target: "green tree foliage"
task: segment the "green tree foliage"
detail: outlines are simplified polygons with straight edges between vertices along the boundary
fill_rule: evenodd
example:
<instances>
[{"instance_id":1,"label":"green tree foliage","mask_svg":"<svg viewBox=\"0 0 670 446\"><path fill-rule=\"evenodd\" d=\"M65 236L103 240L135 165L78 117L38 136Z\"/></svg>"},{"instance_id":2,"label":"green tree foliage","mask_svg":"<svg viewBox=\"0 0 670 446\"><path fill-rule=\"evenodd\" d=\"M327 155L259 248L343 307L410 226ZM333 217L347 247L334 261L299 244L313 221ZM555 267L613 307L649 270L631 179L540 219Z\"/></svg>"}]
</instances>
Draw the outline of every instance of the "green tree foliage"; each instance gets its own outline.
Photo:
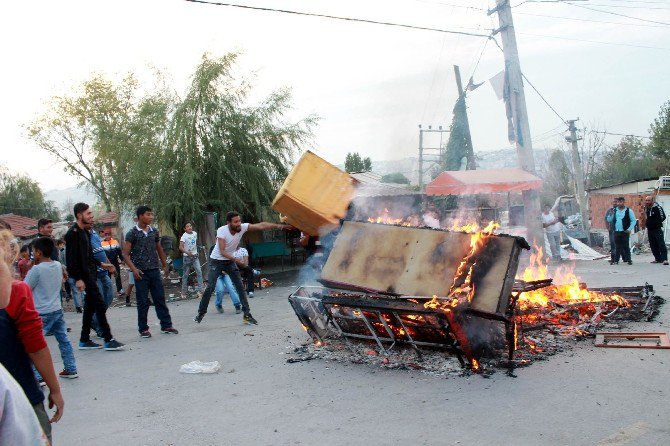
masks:
<instances>
[{"instance_id":1,"label":"green tree foliage","mask_svg":"<svg viewBox=\"0 0 670 446\"><path fill-rule=\"evenodd\" d=\"M188 219L198 220L205 211L224 211L235 209L253 218L259 218L263 207L267 207L288 173L288 166L299 147L311 137L311 130L317 119L312 116L297 122L287 122L284 117L290 108L291 95L288 89L277 90L257 105L247 105L251 87L248 82L236 80L231 73L238 55L229 54L220 58L203 57L192 78L192 82L183 100L177 105L167 133L166 146L160 161L159 173L153 189L153 206L159 217L176 231Z\"/></svg>"},{"instance_id":2,"label":"green tree foliage","mask_svg":"<svg viewBox=\"0 0 670 446\"><path fill-rule=\"evenodd\" d=\"M655 155L663 168L664 168L667 174L670 169L670 100L662 106L658 116L651 125L650 130L651 139L649 145L649 149L653 155Z\"/></svg>"},{"instance_id":3,"label":"green tree foliage","mask_svg":"<svg viewBox=\"0 0 670 446\"><path fill-rule=\"evenodd\" d=\"M411 183L410 182L410 181L406 176L399 172L397 172L388 174L382 176L381 181L383 183L407 184Z\"/></svg>"},{"instance_id":4,"label":"green tree foliage","mask_svg":"<svg viewBox=\"0 0 670 446\"><path fill-rule=\"evenodd\" d=\"M67 172L76 176L95 193L108 211L114 208L118 210L129 203L144 202L149 198L151 186L157 172L155 159L159 156L173 99L165 88L156 90L147 95L139 95L140 88L134 76L129 75L117 84L99 75L95 75L87 81L73 94L54 98L45 113L27 127L29 137L62 164Z\"/></svg>"},{"instance_id":5,"label":"green tree foliage","mask_svg":"<svg viewBox=\"0 0 670 446\"><path fill-rule=\"evenodd\" d=\"M465 95L461 95L454 106L452 123L450 127L450 133L446 148L445 155L443 162L443 169L447 171L457 171L463 168L474 169L473 162L474 159L466 108Z\"/></svg>"},{"instance_id":6,"label":"green tree foliage","mask_svg":"<svg viewBox=\"0 0 670 446\"><path fill-rule=\"evenodd\" d=\"M358 152L351 152L347 154L345 160L345 171L350 173L361 172L368 172L372 170L372 165L370 157L362 158Z\"/></svg>"},{"instance_id":7,"label":"green tree foliage","mask_svg":"<svg viewBox=\"0 0 670 446\"><path fill-rule=\"evenodd\" d=\"M597 168L592 174L591 187L596 188L662 175L663 167L659 164L658 160L640 138L631 136L627 136L622 138L618 144L605 150Z\"/></svg>"},{"instance_id":8,"label":"green tree foliage","mask_svg":"<svg viewBox=\"0 0 670 446\"><path fill-rule=\"evenodd\" d=\"M56 221L60 220L59 211L52 201L45 200L39 185L28 176L12 174L3 169L0 173L0 214L11 213L37 219L45 217Z\"/></svg>"}]
</instances>

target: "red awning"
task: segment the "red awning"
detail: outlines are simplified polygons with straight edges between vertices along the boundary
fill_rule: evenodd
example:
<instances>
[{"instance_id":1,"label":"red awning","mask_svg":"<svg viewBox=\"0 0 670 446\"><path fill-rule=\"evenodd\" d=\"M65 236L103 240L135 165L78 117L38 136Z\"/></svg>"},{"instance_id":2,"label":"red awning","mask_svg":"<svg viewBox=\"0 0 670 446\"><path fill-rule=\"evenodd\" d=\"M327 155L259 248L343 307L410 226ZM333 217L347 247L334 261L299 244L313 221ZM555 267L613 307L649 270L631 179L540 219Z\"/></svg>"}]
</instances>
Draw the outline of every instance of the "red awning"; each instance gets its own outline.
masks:
<instances>
[{"instance_id":1,"label":"red awning","mask_svg":"<svg viewBox=\"0 0 670 446\"><path fill-rule=\"evenodd\" d=\"M425 195L461 195L487 193L495 193L512 192L536 189L540 189L542 185L542 179L518 168L507 168L505 169L479 170L451 171L445 171L426 186Z\"/></svg>"}]
</instances>

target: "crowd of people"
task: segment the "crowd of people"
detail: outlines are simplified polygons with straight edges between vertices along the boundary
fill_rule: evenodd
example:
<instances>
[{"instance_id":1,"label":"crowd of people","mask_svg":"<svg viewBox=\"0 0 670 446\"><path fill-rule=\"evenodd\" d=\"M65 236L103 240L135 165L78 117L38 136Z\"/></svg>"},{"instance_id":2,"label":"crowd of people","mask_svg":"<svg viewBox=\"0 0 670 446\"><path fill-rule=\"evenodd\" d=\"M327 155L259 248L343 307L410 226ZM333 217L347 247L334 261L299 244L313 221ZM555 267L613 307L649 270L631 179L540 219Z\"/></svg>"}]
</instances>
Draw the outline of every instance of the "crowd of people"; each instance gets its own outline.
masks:
<instances>
[{"instance_id":1,"label":"crowd of people","mask_svg":"<svg viewBox=\"0 0 670 446\"><path fill-rule=\"evenodd\" d=\"M612 206L608 208L604 216L604 220L608 231L610 252L609 265L617 265L621 261L632 266L631 245L631 235L639 230L639 222L633 210L626 205L625 196L613 198ZM655 259L650 263L668 265L667 249L664 238L663 224L666 219L665 211L660 204L656 202L653 196L649 195L644 198L644 226L646 230L650 249ZM556 262L563 262L560 254L563 225L551 206L545 205L541 216L541 220L545 235L548 242L552 260Z\"/></svg>"},{"instance_id":2,"label":"crowd of people","mask_svg":"<svg viewBox=\"0 0 670 446\"><path fill-rule=\"evenodd\" d=\"M77 203L73 208L75 220L61 241L53 238L53 221L42 218L38 223L38 238L20 248L7 224L0 228L0 365L0 444L51 444L51 424L57 422L63 414L64 404L58 378L75 379L79 373L62 305L64 295L71 295L77 311L82 314L82 326L77 346L79 350L123 351L126 346L114 338L107 316L107 310L114 297L113 277L116 283L116 294L129 302L131 289L122 290L120 262L129 268L136 295L139 337L146 338L152 337L147 321L149 307L153 305L160 323L161 333L177 336L166 301L161 269L165 277L170 273L158 230L152 226L154 217L151 207L141 206L136 209L136 225L126 233L122 247L109 233L95 231L92 208L84 203ZM217 230L217 241L212 250L206 288L204 284L197 249L197 236L191 223L185 224L179 248L184 258L182 293L186 290L191 268L197 272L198 290L203 291L195 321L200 323L206 313L212 292L218 287L216 307L222 313L222 297L224 290L229 293L238 313L243 313L243 324L258 324L250 312L248 297L253 297L254 270L250 266L248 252L239 246L245 232L288 228L284 225L264 222L254 224L242 223L239 213L228 212L225 224ZM46 337L52 334L57 341L64 369L56 374ZM56 411L49 419L44 401ZM91 340L92 330L102 343ZM49 389L46 398L41 387Z\"/></svg>"}]
</instances>

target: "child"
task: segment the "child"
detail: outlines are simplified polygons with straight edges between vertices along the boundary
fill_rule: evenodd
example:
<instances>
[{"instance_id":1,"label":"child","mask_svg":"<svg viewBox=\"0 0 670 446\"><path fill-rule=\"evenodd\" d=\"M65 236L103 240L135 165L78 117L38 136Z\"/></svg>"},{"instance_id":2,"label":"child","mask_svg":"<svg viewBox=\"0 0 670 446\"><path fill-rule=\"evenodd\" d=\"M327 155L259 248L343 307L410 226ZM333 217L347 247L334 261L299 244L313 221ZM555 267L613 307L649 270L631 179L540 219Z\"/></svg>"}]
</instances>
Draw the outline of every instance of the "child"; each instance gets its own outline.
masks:
<instances>
[{"instance_id":1,"label":"child","mask_svg":"<svg viewBox=\"0 0 670 446\"><path fill-rule=\"evenodd\" d=\"M32 266L32 262L30 258L30 249L28 245L23 245L20 250L20 258L18 262L18 270L20 275L20 279L24 280L28 272Z\"/></svg>"},{"instance_id":2,"label":"child","mask_svg":"<svg viewBox=\"0 0 670 446\"><path fill-rule=\"evenodd\" d=\"M32 406L43 431L50 440L51 436L51 423L58 422L62 415L64 403L58 380L54 370L50 352L42 331L42 322L34 306L31 290L27 284L18 280L6 281L6 274L0 274L0 303L5 303L8 283L11 287L9 303L6 308L0 310L0 362L18 383ZM18 248L14 251L10 244L13 236L9 230L0 230L0 251L4 254L0 259L8 265L13 264ZM56 412L50 420L44 405L45 397L36 379L31 367L31 363L42 375L49 390L48 400L49 408L56 407Z\"/></svg>"},{"instance_id":3,"label":"child","mask_svg":"<svg viewBox=\"0 0 670 446\"><path fill-rule=\"evenodd\" d=\"M60 299L60 292L63 280L63 268L60 262L52 260L53 241L46 237L39 237L33 244L34 266L27 274L25 281L33 291L35 306L42 320L44 333L50 332L54 334L58 342L64 366L64 370L60 372L59 377L72 379L78 377L78 375L72 346L67 335L67 331Z\"/></svg>"}]
</instances>

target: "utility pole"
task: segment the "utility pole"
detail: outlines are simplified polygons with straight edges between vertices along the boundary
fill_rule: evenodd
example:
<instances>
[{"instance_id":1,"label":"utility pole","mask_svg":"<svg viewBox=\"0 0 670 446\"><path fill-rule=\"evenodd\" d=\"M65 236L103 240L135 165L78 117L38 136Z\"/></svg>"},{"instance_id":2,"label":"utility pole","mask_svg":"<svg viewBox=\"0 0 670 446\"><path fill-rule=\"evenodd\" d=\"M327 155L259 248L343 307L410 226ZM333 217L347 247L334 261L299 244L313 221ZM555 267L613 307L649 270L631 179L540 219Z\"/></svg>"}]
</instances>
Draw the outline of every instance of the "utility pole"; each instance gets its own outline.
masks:
<instances>
[{"instance_id":1,"label":"utility pole","mask_svg":"<svg viewBox=\"0 0 670 446\"><path fill-rule=\"evenodd\" d=\"M511 8L509 0L496 0L496 7L488 12L488 16L497 12L500 26L493 34L500 33L502 42L505 64L505 70L508 95L505 100L509 102L515 137L515 143L520 166L523 170L535 175L536 174L532 144L522 77ZM538 246L544 246L543 235L539 219L540 213L540 206L539 195L536 190L522 191L525 220L529 242Z\"/></svg>"},{"instance_id":2,"label":"utility pole","mask_svg":"<svg viewBox=\"0 0 670 446\"><path fill-rule=\"evenodd\" d=\"M581 137L577 137L577 129L575 124L578 119L574 120L568 120L567 122L569 126L570 136L565 138L565 140L571 143L571 155L572 160L575 184L575 194L579 203L582 222L583 227L586 233L586 237L589 245L591 244L590 229L590 213L587 198L584 187L584 177L583 168L577 144Z\"/></svg>"},{"instance_id":3,"label":"utility pole","mask_svg":"<svg viewBox=\"0 0 670 446\"><path fill-rule=\"evenodd\" d=\"M423 181L424 183L423 174L424 176L423 167L423 132L422 127L423 126L419 125L420 132L419 137L419 192L423 192L424 188Z\"/></svg>"},{"instance_id":4,"label":"utility pole","mask_svg":"<svg viewBox=\"0 0 670 446\"><path fill-rule=\"evenodd\" d=\"M466 166L466 170L474 170L476 167L475 163L473 146L471 136L469 125L469 121L465 104L465 93L462 86L459 65L453 65L459 96L459 101L463 101L463 110L465 133L467 159Z\"/></svg>"}]
</instances>

